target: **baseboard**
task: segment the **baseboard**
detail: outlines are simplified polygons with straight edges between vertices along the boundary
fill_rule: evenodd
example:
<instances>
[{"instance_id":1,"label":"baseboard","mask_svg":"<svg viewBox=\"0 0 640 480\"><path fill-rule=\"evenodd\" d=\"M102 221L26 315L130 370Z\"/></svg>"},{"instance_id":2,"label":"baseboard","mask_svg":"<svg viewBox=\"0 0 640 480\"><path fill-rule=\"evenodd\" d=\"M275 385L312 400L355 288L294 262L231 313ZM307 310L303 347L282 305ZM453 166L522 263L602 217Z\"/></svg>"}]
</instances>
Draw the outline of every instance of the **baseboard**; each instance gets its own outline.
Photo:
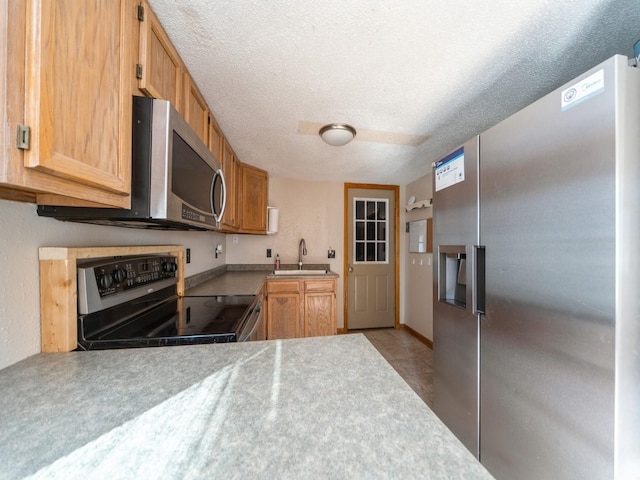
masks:
<instances>
[{"instance_id":1,"label":"baseboard","mask_svg":"<svg viewBox=\"0 0 640 480\"><path fill-rule=\"evenodd\" d=\"M407 325L405 324L400 324L400 328L405 330L409 333L414 336L423 343L427 345L429 348L433 349L433 342L429 339L416 331Z\"/></svg>"}]
</instances>

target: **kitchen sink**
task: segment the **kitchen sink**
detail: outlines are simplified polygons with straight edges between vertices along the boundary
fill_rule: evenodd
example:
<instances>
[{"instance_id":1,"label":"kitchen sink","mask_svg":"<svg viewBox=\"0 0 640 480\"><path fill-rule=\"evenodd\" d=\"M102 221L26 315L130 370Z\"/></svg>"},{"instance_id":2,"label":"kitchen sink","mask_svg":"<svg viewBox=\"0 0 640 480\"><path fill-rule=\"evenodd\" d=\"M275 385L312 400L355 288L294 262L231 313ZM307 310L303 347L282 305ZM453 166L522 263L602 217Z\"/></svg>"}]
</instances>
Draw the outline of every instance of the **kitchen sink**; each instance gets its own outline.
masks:
<instances>
[{"instance_id":1,"label":"kitchen sink","mask_svg":"<svg viewBox=\"0 0 640 480\"><path fill-rule=\"evenodd\" d=\"M323 275L328 273L328 271L320 269L304 269L300 270L296 269L297 270L274 270L272 274L279 275L289 276L312 275Z\"/></svg>"}]
</instances>

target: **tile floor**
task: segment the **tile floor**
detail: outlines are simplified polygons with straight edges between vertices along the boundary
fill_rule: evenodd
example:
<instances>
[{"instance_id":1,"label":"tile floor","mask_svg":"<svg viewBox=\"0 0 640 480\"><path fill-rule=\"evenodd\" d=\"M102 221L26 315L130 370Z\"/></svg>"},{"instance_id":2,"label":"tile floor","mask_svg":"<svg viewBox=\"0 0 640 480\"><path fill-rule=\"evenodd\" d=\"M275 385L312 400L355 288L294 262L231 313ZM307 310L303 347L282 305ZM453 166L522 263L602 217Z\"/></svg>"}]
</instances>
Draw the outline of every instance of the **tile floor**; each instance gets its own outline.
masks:
<instances>
[{"instance_id":1,"label":"tile floor","mask_svg":"<svg viewBox=\"0 0 640 480\"><path fill-rule=\"evenodd\" d=\"M425 402L429 407L433 407L433 382L432 363L433 353L431 348L403 329L382 329L378 330L360 330L367 338L402 377Z\"/></svg>"}]
</instances>

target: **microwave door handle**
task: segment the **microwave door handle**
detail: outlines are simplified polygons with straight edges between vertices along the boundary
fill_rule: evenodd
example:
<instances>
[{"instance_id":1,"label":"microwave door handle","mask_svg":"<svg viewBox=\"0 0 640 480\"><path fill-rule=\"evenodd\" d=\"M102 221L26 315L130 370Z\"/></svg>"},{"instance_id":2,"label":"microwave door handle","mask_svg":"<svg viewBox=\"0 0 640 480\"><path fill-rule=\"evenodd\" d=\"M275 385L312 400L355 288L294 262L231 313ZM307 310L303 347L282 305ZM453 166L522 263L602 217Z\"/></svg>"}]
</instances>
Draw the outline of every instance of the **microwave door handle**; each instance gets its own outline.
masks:
<instances>
[{"instance_id":1,"label":"microwave door handle","mask_svg":"<svg viewBox=\"0 0 640 480\"><path fill-rule=\"evenodd\" d=\"M226 205L226 184L224 178L223 171L220 169L218 169L215 174L212 182L211 189L211 210L214 216L214 219L219 223L221 223L225 209ZM221 191L222 199L222 203L221 208L219 213L215 213L215 201L214 197L215 193L215 185L217 176L221 179L222 187L222 193Z\"/></svg>"}]
</instances>

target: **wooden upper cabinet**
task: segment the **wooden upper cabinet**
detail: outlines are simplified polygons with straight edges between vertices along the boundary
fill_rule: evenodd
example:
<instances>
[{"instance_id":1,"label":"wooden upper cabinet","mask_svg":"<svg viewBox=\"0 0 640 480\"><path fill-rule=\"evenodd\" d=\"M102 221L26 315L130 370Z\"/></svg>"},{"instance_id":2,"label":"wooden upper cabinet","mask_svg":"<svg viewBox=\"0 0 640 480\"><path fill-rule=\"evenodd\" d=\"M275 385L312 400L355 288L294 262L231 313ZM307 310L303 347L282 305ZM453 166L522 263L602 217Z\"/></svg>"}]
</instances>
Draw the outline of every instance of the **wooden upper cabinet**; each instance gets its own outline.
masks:
<instances>
[{"instance_id":1,"label":"wooden upper cabinet","mask_svg":"<svg viewBox=\"0 0 640 480\"><path fill-rule=\"evenodd\" d=\"M240 230L249 233L266 233L267 221L268 176L267 172L252 166L240 163L240 193L238 209L240 213Z\"/></svg>"},{"instance_id":2,"label":"wooden upper cabinet","mask_svg":"<svg viewBox=\"0 0 640 480\"><path fill-rule=\"evenodd\" d=\"M227 193L227 202L222 222L224 231L237 231L238 227L238 198L239 166L237 160L233 151L227 141L223 138L222 145L222 166L225 178Z\"/></svg>"},{"instance_id":3,"label":"wooden upper cabinet","mask_svg":"<svg viewBox=\"0 0 640 480\"><path fill-rule=\"evenodd\" d=\"M5 76L6 96L2 98L3 118L3 157L0 161L0 183L5 187L31 191L40 198L63 195L70 201L87 201L119 207L129 207L131 164L131 86L128 69L132 55L130 36L134 31L133 0L110 1L14 0L0 6L11 20L7 25L5 49L0 49L0 65ZM31 142L23 150L16 142L18 125L27 125Z\"/></svg>"},{"instance_id":4,"label":"wooden upper cabinet","mask_svg":"<svg viewBox=\"0 0 640 480\"><path fill-rule=\"evenodd\" d=\"M183 81L184 87L184 110L183 114L185 119L198 135L205 144L208 145L209 129L209 111L206 103L200 92L188 72L185 72Z\"/></svg>"},{"instance_id":5,"label":"wooden upper cabinet","mask_svg":"<svg viewBox=\"0 0 640 480\"><path fill-rule=\"evenodd\" d=\"M139 63L137 67L137 75L139 79L139 89L149 96L170 101L176 110L184 114L182 82L183 78L183 70L181 58L146 1L142 1L139 7L138 19L140 20Z\"/></svg>"},{"instance_id":6,"label":"wooden upper cabinet","mask_svg":"<svg viewBox=\"0 0 640 480\"><path fill-rule=\"evenodd\" d=\"M214 155L218 161L222 163L223 159L223 148L224 138L223 134L221 130L217 124L211 113L209 114L208 123L209 128L208 137L208 145L209 149Z\"/></svg>"}]
</instances>

